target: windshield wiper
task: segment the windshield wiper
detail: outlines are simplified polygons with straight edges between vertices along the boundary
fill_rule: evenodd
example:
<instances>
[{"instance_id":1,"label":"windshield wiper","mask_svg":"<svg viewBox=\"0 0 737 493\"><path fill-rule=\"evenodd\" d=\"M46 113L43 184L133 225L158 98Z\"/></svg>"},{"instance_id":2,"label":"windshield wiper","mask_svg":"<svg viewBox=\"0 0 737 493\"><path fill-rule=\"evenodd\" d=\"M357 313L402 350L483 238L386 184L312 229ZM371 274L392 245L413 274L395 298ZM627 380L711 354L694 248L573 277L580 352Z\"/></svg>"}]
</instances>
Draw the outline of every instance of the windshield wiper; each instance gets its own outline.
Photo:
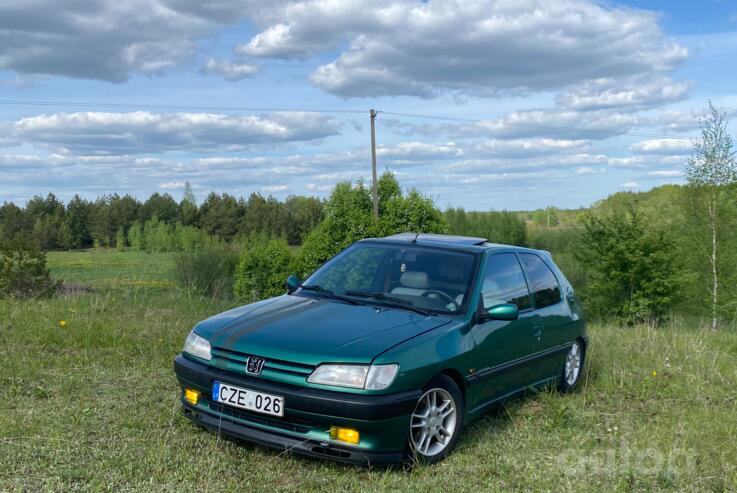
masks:
<instances>
[{"instance_id":1,"label":"windshield wiper","mask_svg":"<svg viewBox=\"0 0 737 493\"><path fill-rule=\"evenodd\" d=\"M387 295L380 292L368 292L347 290L345 294L352 296L372 298L387 302L393 305L399 305L400 308L404 308L424 315L430 315L429 311L416 307L415 307L411 301Z\"/></svg>"},{"instance_id":2,"label":"windshield wiper","mask_svg":"<svg viewBox=\"0 0 737 493\"><path fill-rule=\"evenodd\" d=\"M313 291L322 294L327 297L337 299L348 303L354 305L359 305L363 304L354 299L347 297L339 295L328 289L322 287L318 285L303 285L299 287L302 290L309 291Z\"/></svg>"}]
</instances>

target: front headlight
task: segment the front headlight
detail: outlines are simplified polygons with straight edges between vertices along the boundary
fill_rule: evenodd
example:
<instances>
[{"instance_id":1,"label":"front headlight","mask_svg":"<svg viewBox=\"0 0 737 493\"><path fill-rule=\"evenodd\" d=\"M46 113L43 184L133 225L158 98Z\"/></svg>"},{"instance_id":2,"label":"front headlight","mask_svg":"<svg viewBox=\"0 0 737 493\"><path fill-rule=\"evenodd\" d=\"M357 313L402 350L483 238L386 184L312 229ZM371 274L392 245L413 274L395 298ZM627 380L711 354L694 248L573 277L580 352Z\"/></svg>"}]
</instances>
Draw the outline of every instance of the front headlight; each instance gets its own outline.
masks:
<instances>
[{"instance_id":1,"label":"front headlight","mask_svg":"<svg viewBox=\"0 0 737 493\"><path fill-rule=\"evenodd\" d=\"M372 365L369 370L366 381L365 388L371 390L382 390L390 386L394 380L398 372L399 366L398 364L387 364L383 365Z\"/></svg>"},{"instance_id":2,"label":"front headlight","mask_svg":"<svg viewBox=\"0 0 737 493\"><path fill-rule=\"evenodd\" d=\"M382 390L388 387L393 381L396 376L399 367L397 364L381 365L343 365L325 364L320 366L306 379L310 383L314 383L334 386L374 390Z\"/></svg>"},{"instance_id":3,"label":"front headlight","mask_svg":"<svg viewBox=\"0 0 737 493\"><path fill-rule=\"evenodd\" d=\"M207 340L191 331L187 337L184 344L183 351L197 357L207 360L211 360L211 345Z\"/></svg>"}]
</instances>

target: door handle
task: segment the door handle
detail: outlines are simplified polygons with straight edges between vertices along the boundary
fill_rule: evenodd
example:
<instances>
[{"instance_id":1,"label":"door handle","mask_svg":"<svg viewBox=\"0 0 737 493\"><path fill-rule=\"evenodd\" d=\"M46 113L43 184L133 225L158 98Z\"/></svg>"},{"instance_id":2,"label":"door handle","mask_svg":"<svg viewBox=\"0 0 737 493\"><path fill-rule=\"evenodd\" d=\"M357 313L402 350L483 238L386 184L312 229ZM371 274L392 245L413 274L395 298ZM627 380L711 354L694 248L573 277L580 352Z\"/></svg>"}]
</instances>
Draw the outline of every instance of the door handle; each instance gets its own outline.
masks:
<instances>
[{"instance_id":1,"label":"door handle","mask_svg":"<svg viewBox=\"0 0 737 493\"><path fill-rule=\"evenodd\" d=\"M540 338L542 333L543 327L542 325L535 325L532 330L533 336L537 337L538 339Z\"/></svg>"}]
</instances>

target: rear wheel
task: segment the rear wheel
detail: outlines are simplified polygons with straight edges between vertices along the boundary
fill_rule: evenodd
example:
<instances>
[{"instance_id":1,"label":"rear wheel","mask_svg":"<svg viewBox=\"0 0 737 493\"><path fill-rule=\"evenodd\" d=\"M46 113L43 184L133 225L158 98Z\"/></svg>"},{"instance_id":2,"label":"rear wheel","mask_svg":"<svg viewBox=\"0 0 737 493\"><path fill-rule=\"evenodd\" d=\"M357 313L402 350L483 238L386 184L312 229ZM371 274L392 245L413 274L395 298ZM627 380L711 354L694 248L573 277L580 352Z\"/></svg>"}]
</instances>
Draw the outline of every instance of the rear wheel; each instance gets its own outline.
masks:
<instances>
[{"instance_id":1,"label":"rear wheel","mask_svg":"<svg viewBox=\"0 0 737 493\"><path fill-rule=\"evenodd\" d=\"M561 392L569 392L575 388L579 381L583 366L584 360L584 348L580 340L575 340L566 355L560 385Z\"/></svg>"},{"instance_id":2,"label":"rear wheel","mask_svg":"<svg viewBox=\"0 0 737 493\"><path fill-rule=\"evenodd\" d=\"M427 463L435 463L445 458L454 447L459 437L462 424L463 408L463 400L460 390L455 382L449 377L445 375L439 375L426 386L416 405L411 418L409 434L409 444L414 457L419 461Z\"/></svg>"}]
</instances>

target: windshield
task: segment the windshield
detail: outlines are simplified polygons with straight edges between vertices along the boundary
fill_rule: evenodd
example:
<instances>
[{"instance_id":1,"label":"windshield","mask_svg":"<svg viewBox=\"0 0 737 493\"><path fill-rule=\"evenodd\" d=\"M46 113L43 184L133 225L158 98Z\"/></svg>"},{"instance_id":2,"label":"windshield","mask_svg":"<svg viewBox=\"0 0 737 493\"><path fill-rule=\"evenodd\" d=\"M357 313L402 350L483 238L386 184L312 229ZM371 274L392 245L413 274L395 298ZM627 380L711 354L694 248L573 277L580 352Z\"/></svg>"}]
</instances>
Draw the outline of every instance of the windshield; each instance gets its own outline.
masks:
<instances>
[{"instance_id":1,"label":"windshield","mask_svg":"<svg viewBox=\"0 0 737 493\"><path fill-rule=\"evenodd\" d=\"M308 288L312 287L311 293L316 293L315 286L326 292L380 305L391 305L401 308L447 313L460 313L465 307L473 274L475 259L474 254L410 245L401 245L370 243L358 243L348 248L328 262L305 281L302 285Z\"/></svg>"}]
</instances>

